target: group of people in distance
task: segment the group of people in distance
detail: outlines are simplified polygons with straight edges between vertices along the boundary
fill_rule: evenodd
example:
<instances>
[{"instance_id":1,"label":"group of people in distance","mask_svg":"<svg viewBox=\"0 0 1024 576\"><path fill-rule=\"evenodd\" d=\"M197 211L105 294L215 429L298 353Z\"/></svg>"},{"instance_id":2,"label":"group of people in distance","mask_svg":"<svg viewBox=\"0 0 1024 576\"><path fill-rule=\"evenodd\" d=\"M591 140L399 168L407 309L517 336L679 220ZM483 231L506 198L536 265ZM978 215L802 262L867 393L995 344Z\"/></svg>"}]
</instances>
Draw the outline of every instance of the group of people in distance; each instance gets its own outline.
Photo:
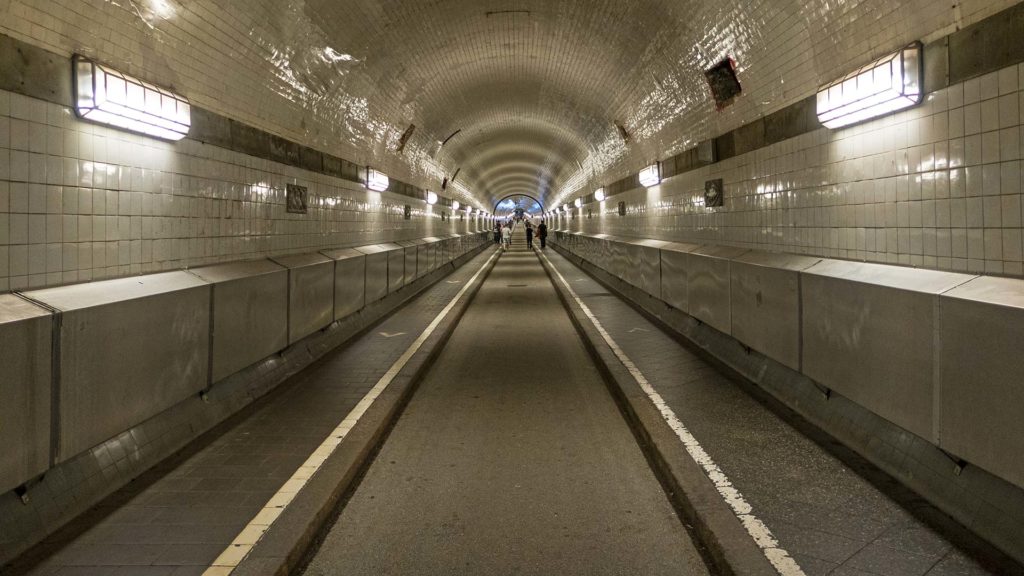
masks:
<instances>
[{"instance_id":1,"label":"group of people in distance","mask_svg":"<svg viewBox=\"0 0 1024 576\"><path fill-rule=\"evenodd\" d=\"M530 220L524 218L522 221L525 228L526 239L528 248L532 249L534 237L540 240L540 249L546 248L547 226L542 219L535 228ZM496 222L493 229L493 233L494 243L502 246L503 250L507 250L510 246L513 227L513 221L507 221L504 223Z\"/></svg>"}]
</instances>

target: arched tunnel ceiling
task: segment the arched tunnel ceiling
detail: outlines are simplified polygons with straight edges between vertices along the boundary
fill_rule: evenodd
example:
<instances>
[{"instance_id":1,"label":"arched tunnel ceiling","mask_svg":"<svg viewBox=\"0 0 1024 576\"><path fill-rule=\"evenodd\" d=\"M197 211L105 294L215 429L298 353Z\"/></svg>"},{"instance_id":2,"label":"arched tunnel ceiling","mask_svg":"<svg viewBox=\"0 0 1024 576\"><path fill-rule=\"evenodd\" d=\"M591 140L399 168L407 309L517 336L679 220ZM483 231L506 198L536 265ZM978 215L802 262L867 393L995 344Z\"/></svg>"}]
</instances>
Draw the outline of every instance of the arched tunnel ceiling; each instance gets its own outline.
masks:
<instances>
[{"instance_id":1,"label":"arched tunnel ceiling","mask_svg":"<svg viewBox=\"0 0 1024 576\"><path fill-rule=\"evenodd\" d=\"M151 80L179 89L197 104L389 173L425 188L439 190L442 178L460 172L445 194L486 209L507 193L532 193L546 205L557 205L665 156L812 94L817 86L897 46L979 20L1019 0L963 0L953 3L917 0L104 0L90 5L109 32L99 44L90 27L48 16L41 25L53 31L50 48L91 55ZM744 93L731 107L716 112L702 71L727 55L736 59ZM51 1L74 4L74 0L14 0L22 7L11 16L25 19L48 14ZM409 123L418 127L401 154L395 150ZM624 143L615 124L625 125L631 139Z\"/></svg>"}]
</instances>

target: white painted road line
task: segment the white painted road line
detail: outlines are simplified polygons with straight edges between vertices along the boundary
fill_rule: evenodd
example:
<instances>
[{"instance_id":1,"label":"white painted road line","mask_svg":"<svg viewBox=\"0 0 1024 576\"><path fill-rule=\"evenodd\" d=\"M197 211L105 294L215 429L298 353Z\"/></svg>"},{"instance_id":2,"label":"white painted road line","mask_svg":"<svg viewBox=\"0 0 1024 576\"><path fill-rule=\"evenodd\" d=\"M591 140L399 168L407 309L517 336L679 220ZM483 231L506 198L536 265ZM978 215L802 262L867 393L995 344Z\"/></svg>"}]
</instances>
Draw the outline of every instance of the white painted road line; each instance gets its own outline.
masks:
<instances>
[{"instance_id":1,"label":"white painted road line","mask_svg":"<svg viewBox=\"0 0 1024 576\"><path fill-rule=\"evenodd\" d=\"M618 345L591 311L582 301L559 271L551 263L545 254L539 253L615 354L644 391L670 427L681 441L691 457L712 481L725 502L729 505L748 533L778 573L783 576L806 576L800 566L779 544L765 524L753 514L752 507L732 484L726 475L705 451L659 394L650 384L639 369Z\"/></svg>"},{"instance_id":2,"label":"white painted road line","mask_svg":"<svg viewBox=\"0 0 1024 576\"><path fill-rule=\"evenodd\" d=\"M202 576L225 576L231 574L306 484L341 443L354 426L421 347L499 253L495 251L448 304L438 314L417 338L393 364L371 389L268 502L233 541L204 572Z\"/></svg>"}]
</instances>

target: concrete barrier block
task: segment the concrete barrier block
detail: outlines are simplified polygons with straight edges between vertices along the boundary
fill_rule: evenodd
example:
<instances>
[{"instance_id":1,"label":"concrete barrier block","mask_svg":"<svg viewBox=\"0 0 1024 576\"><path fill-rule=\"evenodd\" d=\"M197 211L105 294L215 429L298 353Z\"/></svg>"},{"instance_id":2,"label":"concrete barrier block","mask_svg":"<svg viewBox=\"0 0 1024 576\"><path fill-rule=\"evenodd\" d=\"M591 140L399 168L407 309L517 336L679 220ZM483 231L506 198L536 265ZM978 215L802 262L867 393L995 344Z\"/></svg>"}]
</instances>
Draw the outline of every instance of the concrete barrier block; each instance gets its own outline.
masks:
<instances>
[{"instance_id":1,"label":"concrete barrier block","mask_svg":"<svg viewBox=\"0 0 1024 576\"><path fill-rule=\"evenodd\" d=\"M211 288L206 282L187 272L170 272L32 291L26 295L61 312L61 328L59 337L60 393L57 461L64 461L154 416L207 387L210 326Z\"/></svg>"},{"instance_id":2,"label":"concrete barrier block","mask_svg":"<svg viewBox=\"0 0 1024 576\"><path fill-rule=\"evenodd\" d=\"M939 446L948 451L1020 487L1024 486L1024 427L1024 356L1021 352L1021 341L1024 336L1024 280L980 276L940 296L941 321Z\"/></svg>"},{"instance_id":3,"label":"concrete barrier block","mask_svg":"<svg viewBox=\"0 0 1024 576\"><path fill-rule=\"evenodd\" d=\"M794 370L800 371L800 272L820 262L821 258L766 252L750 251L733 259L730 267L731 333L737 340Z\"/></svg>"},{"instance_id":4,"label":"concrete barrier block","mask_svg":"<svg viewBox=\"0 0 1024 576\"><path fill-rule=\"evenodd\" d=\"M334 262L326 256L316 253L303 254L275 257L271 259L289 270L289 324L288 335L290 345L331 324L334 316Z\"/></svg>"},{"instance_id":5,"label":"concrete barrier block","mask_svg":"<svg viewBox=\"0 0 1024 576\"><path fill-rule=\"evenodd\" d=\"M197 268L190 272L213 285L212 348L211 383L216 382L286 347L288 343L288 270L269 260L257 260Z\"/></svg>"},{"instance_id":6,"label":"concrete barrier block","mask_svg":"<svg viewBox=\"0 0 1024 576\"><path fill-rule=\"evenodd\" d=\"M936 420L934 416L936 311L937 296L975 277L967 275L878 264L825 260L802 272L803 371L806 375L920 437L937 442Z\"/></svg>"},{"instance_id":7,"label":"concrete barrier block","mask_svg":"<svg viewBox=\"0 0 1024 576\"><path fill-rule=\"evenodd\" d=\"M339 320L363 308L366 303L365 289L366 285L366 256L355 249L342 249L325 251L321 252L335 262L334 297L334 319Z\"/></svg>"},{"instance_id":8,"label":"concrete barrier block","mask_svg":"<svg viewBox=\"0 0 1024 576\"><path fill-rule=\"evenodd\" d=\"M730 260L744 254L748 250L726 246L706 246L689 253L687 263L688 300L689 314L726 334L731 334L730 269Z\"/></svg>"},{"instance_id":9,"label":"concrete barrier block","mask_svg":"<svg viewBox=\"0 0 1024 576\"><path fill-rule=\"evenodd\" d=\"M0 387L0 462L0 493L6 492L46 471L50 462L51 436L52 338L53 321L50 312L14 295L0 295Z\"/></svg>"}]
</instances>

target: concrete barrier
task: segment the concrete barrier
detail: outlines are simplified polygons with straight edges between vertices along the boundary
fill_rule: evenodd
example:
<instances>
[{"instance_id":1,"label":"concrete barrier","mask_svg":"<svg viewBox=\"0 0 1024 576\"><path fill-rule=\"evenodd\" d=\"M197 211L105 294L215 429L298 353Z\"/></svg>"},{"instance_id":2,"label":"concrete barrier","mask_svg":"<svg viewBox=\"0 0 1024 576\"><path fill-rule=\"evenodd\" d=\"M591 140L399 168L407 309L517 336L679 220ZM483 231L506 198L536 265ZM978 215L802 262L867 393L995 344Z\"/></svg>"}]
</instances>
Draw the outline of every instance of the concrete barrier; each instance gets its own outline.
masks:
<instances>
[{"instance_id":1,"label":"concrete barrier","mask_svg":"<svg viewBox=\"0 0 1024 576\"><path fill-rule=\"evenodd\" d=\"M1024 281L1005 278L979 277L945 293L939 299L941 320L939 382L940 415L939 444L942 448L982 467L1020 486L1024 486L1024 460L1018 456L1024 453L1024 357L1021 347L1024 330Z\"/></svg>"},{"instance_id":2,"label":"concrete barrier","mask_svg":"<svg viewBox=\"0 0 1024 576\"><path fill-rule=\"evenodd\" d=\"M334 275L334 321L339 320L363 308L366 302L365 290L366 286L366 256L355 249L340 249L320 252L335 262Z\"/></svg>"},{"instance_id":3,"label":"concrete barrier","mask_svg":"<svg viewBox=\"0 0 1024 576\"><path fill-rule=\"evenodd\" d=\"M687 256L688 300L689 314L726 334L731 334L731 302L730 298L731 264L730 260L743 254L748 250L726 246L705 246L690 252Z\"/></svg>"},{"instance_id":4,"label":"concrete barrier","mask_svg":"<svg viewBox=\"0 0 1024 576\"><path fill-rule=\"evenodd\" d=\"M211 286L188 272L170 272L33 291L25 295L59 311L61 328L58 341L59 387L59 416L56 461L60 462L94 446L151 417L205 388L208 382Z\"/></svg>"},{"instance_id":5,"label":"concrete barrier","mask_svg":"<svg viewBox=\"0 0 1024 576\"><path fill-rule=\"evenodd\" d=\"M210 385L286 347L288 343L288 270L268 259L203 267L191 270L193 274L212 285L211 364Z\"/></svg>"},{"instance_id":6,"label":"concrete barrier","mask_svg":"<svg viewBox=\"0 0 1024 576\"><path fill-rule=\"evenodd\" d=\"M801 367L801 307L800 272L820 262L820 258L756 251L752 251L733 258L730 267L731 281L729 290L731 311L731 334L739 341L790 368L799 371Z\"/></svg>"},{"instance_id":7,"label":"concrete barrier","mask_svg":"<svg viewBox=\"0 0 1024 576\"><path fill-rule=\"evenodd\" d=\"M51 440L51 348L53 320L49 311L14 295L0 295L0 396L0 466L0 492L5 492L44 472L50 466Z\"/></svg>"},{"instance_id":8,"label":"concrete barrier","mask_svg":"<svg viewBox=\"0 0 1024 576\"><path fill-rule=\"evenodd\" d=\"M288 280L289 284L288 299L289 318L288 323L288 343L292 344L325 327L333 321L334 311L334 263L330 258L318 253L303 254L275 257L271 260L288 269Z\"/></svg>"}]
</instances>

